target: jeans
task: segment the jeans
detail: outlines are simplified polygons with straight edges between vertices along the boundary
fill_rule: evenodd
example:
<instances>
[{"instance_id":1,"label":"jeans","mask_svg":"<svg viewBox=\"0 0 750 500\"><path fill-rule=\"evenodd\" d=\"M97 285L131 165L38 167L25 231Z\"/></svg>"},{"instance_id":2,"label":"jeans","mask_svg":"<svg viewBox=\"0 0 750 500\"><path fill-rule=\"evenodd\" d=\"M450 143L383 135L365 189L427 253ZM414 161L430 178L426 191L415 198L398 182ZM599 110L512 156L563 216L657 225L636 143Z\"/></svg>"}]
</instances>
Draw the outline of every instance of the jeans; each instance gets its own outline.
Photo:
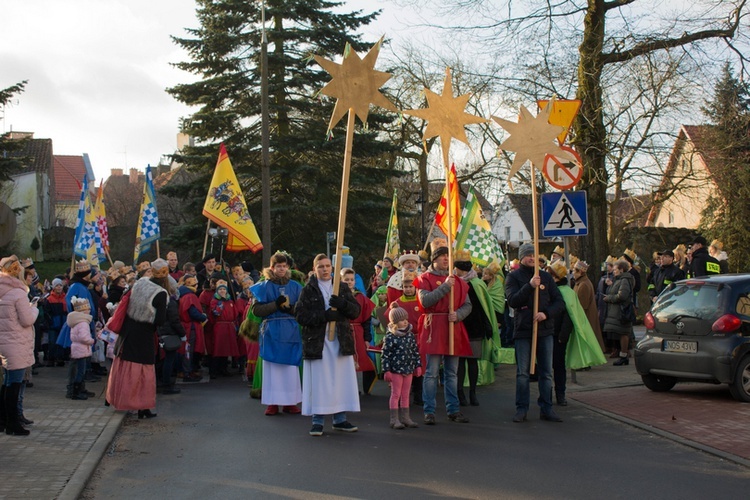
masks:
<instances>
[{"instance_id":1,"label":"jeans","mask_svg":"<svg viewBox=\"0 0 750 500\"><path fill-rule=\"evenodd\" d=\"M25 368L23 369L11 370L3 369L4 373L3 386L10 387L14 383L19 383L23 382L25 372Z\"/></svg>"},{"instance_id":2,"label":"jeans","mask_svg":"<svg viewBox=\"0 0 750 500\"><path fill-rule=\"evenodd\" d=\"M340 412L333 414L333 424L339 424L347 421L346 412ZM312 417L312 425L319 425L323 426L325 422L326 415L314 414Z\"/></svg>"},{"instance_id":3,"label":"jeans","mask_svg":"<svg viewBox=\"0 0 750 500\"><path fill-rule=\"evenodd\" d=\"M549 414L552 410L552 361L554 341L554 337L550 336L538 337L537 346L537 361L539 394L538 403L543 414ZM515 338L515 349L517 369L516 378L516 410L527 412L529 408L530 392L529 382L531 355L531 338Z\"/></svg>"},{"instance_id":4,"label":"jeans","mask_svg":"<svg viewBox=\"0 0 750 500\"><path fill-rule=\"evenodd\" d=\"M429 355L426 355L427 361L427 366L425 374L423 378L423 398L424 404L423 409L425 414L434 414L436 405L436 396L438 381L440 364L442 359L444 374L444 390L446 409L449 415L459 412L459 402L457 394L457 380L458 356Z\"/></svg>"},{"instance_id":5,"label":"jeans","mask_svg":"<svg viewBox=\"0 0 750 500\"><path fill-rule=\"evenodd\" d=\"M176 351L165 351L165 354L162 365L161 380L161 385L169 387L173 386L172 385L172 376L174 369L175 364L178 356L178 352Z\"/></svg>"}]
</instances>

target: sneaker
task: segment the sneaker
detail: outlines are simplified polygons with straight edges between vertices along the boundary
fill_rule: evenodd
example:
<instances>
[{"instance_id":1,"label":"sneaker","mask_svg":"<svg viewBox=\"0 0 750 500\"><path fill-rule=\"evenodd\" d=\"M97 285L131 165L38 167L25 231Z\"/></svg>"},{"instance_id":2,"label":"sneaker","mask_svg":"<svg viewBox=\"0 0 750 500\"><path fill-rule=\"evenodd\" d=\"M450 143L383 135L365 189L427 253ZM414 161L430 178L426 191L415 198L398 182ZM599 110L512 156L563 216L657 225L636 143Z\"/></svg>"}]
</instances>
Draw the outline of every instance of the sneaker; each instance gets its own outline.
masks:
<instances>
[{"instance_id":1,"label":"sneaker","mask_svg":"<svg viewBox=\"0 0 750 500\"><path fill-rule=\"evenodd\" d=\"M323 426L321 425L313 425L310 430L309 433L310 436L322 436L323 434Z\"/></svg>"},{"instance_id":2,"label":"sneaker","mask_svg":"<svg viewBox=\"0 0 750 500\"><path fill-rule=\"evenodd\" d=\"M333 428L336 430L346 432L356 432L358 431L358 427L354 426L354 425L347 421L342 422L337 424L333 424Z\"/></svg>"},{"instance_id":3,"label":"sneaker","mask_svg":"<svg viewBox=\"0 0 750 500\"><path fill-rule=\"evenodd\" d=\"M427 425L434 425L436 424L435 415L430 413L424 415L424 424Z\"/></svg>"},{"instance_id":4,"label":"sneaker","mask_svg":"<svg viewBox=\"0 0 750 500\"><path fill-rule=\"evenodd\" d=\"M289 414L301 414L301 412L300 408L295 405L289 405L283 407L283 412Z\"/></svg>"},{"instance_id":5,"label":"sneaker","mask_svg":"<svg viewBox=\"0 0 750 500\"><path fill-rule=\"evenodd\" d=\"M448 419L453 422L460 423L469 423L469 419L462 414L461 412L457 412L457 413L450 414L448 415Z\"/></svg>"}]
</instances>

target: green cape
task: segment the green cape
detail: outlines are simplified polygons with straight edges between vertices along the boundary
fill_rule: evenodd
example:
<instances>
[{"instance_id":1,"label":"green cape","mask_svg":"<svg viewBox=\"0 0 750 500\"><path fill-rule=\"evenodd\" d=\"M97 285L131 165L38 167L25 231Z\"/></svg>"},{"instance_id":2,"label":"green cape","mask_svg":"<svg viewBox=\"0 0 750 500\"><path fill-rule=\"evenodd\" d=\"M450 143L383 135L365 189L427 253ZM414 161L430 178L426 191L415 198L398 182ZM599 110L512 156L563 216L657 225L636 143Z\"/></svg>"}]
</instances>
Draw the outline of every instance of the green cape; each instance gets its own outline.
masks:
<instances>
[{"instance_id":1,"label":"green cape","mask_svg":"<svg viewBox=\"0 0 750 500\"><path fill-rule=\"evenodd\" d=\"M557 286L563 297L567 311L574 325L574 329L568 341L565 359L566 367L573 370L606 364L606 360L602 352L600 345L574 290L567 285Z\"/></svg>"}]
</instances>

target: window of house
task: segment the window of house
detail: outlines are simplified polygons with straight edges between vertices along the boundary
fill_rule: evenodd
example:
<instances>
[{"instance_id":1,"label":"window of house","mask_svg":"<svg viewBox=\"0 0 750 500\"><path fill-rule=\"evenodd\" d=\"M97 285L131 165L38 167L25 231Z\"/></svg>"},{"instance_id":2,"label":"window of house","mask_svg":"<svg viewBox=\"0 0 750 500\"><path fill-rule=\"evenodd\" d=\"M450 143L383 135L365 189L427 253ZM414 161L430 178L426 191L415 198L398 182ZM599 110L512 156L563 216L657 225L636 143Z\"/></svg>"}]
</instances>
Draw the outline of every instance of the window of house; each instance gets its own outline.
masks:
<instances>
[{"instance_id":1,"label":"window of house","mask_svg":"<svg viewBox=\"0 0 750 500\"><path fill-rule=\"evenodd\" d=\"M674 216L674 212L670 210L668 213L668 219L670 224L674 224L675 218Z\"/></svg>"},{"instance_id":2,"label":"window of house","mask_svg":"<svg viewBox=\"0 0 750 500\"><path fill-rule=\"evenodd\" d=\"M518 241L519 239L519 241L523 241L524 239L524 235L523 231L519 231Z\"/></svg>"},{"instance_id":3,"label":"window of house","mask_svg":"<svg viewBox=\"0 0 750 500\"><path fill-rule=\"evenodd\" d=\"M508 226L507 225L504 229L504 240L506 241L510 241L511 239L511 228Z\"/></svg>"}]
</instances>

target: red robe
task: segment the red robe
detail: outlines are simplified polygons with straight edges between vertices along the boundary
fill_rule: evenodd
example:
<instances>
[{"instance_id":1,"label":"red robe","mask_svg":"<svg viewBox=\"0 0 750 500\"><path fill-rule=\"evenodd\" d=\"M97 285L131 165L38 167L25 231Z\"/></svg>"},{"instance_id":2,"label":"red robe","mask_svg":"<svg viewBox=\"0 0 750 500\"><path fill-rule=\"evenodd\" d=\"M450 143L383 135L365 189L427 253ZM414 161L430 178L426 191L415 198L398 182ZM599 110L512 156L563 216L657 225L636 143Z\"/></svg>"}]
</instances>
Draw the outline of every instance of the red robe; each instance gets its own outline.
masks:
<instances>
[{"instance_id":1,"label":"red robe","mask_svg":"<svg viewBox=\"0 0 750 500\"><path fill-rule=\"evenodd\" d=\"M247 298L239 294L235 301L235 310L238 315L237 320L237 324L240 325L246 316L246 312L247 308L250 304ZM247 356L248 352L249 341L238 334L237 339L240 356Z\"/></svg>"},{"instance_id":2,"label":"red robe","mask_svg":"<svg viewBox=\"0 0 750 500\"><path fill-rule=\"evenodd\" d=\"M212 356L219 357L239 357L239 351L237 337L237 316L234 305L234 301L230 299L220 300L214 298L211 302L209 315L213 316L214 320L213 329L213 349Z\"/></svg>"},{"instance_id":3,"label":"red robe","mask_svg":"<svg viewBox=\"0 0 750 500\"><path fill-rule=\"evenodd\" d=\"M356 319L349 321L352 327L355 344L355 359L356 371L362 372L367 371L375 371L375 367L367 352L367 344L364 338L364 331L363 324L369 320L376 305L364 294L357 292L355 298L359 304L361 309L360 315Z\"/></svg>"},{"instance_id":4,"label":"red robe","mask_svg":"<svg viewBox=\"0 0 750 500\"><path fill-rule=\"evenodd\" d=\"M409 298L402 296L395 300L400 307L406 310L408 314L408 319L416 338L419 339L418 330L420 319L423 313L421 306L416 296ZM426 356L420 351L422 365L420 366L426 367ZM390 305L385 316L389 316L391 308Z\"/></svg>"},{"instance_id":5,"label":"red robe","mask_svg":"<svg viewBox=\"0 0 750 500\"><path fill-rule=\"evenodd\" d=\"M421 307L424 313L420 318L418 330L419 335L418 346L421 355L450 355L449 344L448 317L450 294L449 292L430 308ZM467 333L461 321L454 323L454 356L471 356L472 352ZM430 272L424 272L416 279L415 284L418 290L433 291L443 283L447 276L436 275ZM457 278L454 282L453 292L454 298L454 312L465 302L468 292L468 284L462 280Z\"/></svg>"},{"instance_id":6,"label":"red robe","mask_svg":"<svg viewBox=\"0 0 750 500\"><path fill-rule=\"evenodd\" d=\"M188 312L191 306L197 307L198 311L202 311L201 305L197 296L193 293L189 293L181 296L179 300L179 308L180 322L190 338L191 329L195 330L195 340L194 353L206 354L206 345L204 335L204 329L202 323L191 319ZM180 348L179 352L184 354L184 343Z\"/></svg>"},{"instance_id":7,"label":"red robe","mask_svg":"<svg viewBox=\"0 0 750 500\"><path fill-rule=\"evenodd\" d=\"M206 352L208 355L212 355L213 351L213 326L216 318L210 313L210 307L215 291L211 290L203 290L198 297L203 311L208 316L208 321L204 326L204 333Z\"/></svg>"}]
</instances>

